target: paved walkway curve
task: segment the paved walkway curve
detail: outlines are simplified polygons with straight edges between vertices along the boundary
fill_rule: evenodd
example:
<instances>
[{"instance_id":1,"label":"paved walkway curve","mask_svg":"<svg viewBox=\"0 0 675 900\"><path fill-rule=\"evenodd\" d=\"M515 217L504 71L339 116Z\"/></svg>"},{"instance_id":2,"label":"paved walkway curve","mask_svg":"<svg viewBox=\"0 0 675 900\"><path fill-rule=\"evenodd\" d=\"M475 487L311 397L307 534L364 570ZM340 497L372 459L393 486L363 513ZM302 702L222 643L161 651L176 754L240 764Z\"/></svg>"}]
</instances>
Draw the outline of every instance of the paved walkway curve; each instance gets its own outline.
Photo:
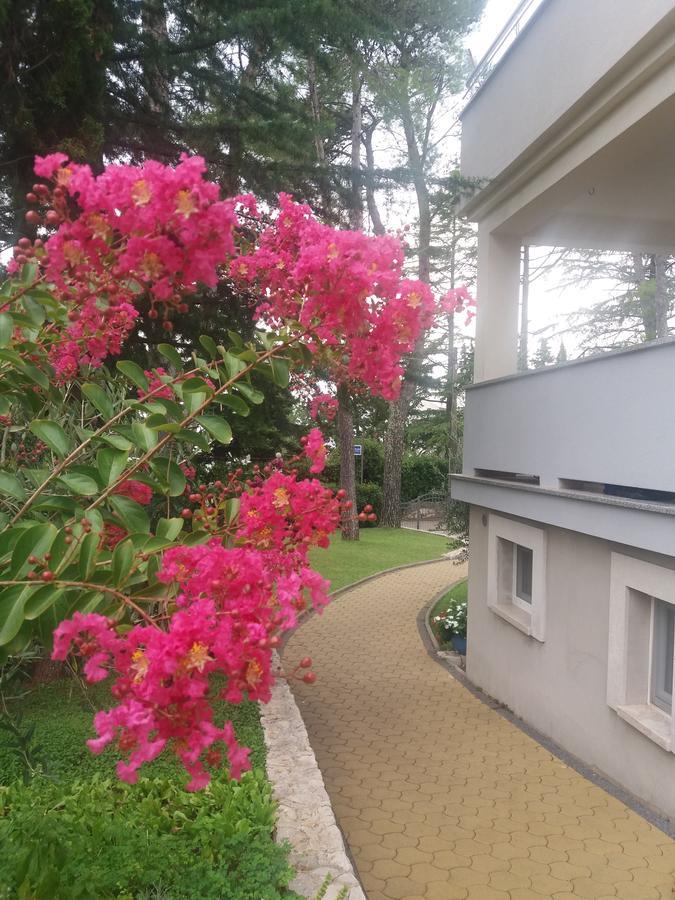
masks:
<instances>
[{"instance_id":1,"label":"paved walkway curve","mask_svg":"<svg viewBox=\"0 0 675 900\"><path fill-rule=\"evenodd\" d=\"M309 618L290 639L282 655L288 667L305 655L312 655L319 678L313 687L294 683L294 690L340 826L343 830L369 900L530 900L579 898L674 899L675 842L618 801L568 767L508 721L477 699L425 652L415 619L423 605L465 573L445 560L440 562L386 574L340 596L322 615Z\"/></svg>"}]
</instances>

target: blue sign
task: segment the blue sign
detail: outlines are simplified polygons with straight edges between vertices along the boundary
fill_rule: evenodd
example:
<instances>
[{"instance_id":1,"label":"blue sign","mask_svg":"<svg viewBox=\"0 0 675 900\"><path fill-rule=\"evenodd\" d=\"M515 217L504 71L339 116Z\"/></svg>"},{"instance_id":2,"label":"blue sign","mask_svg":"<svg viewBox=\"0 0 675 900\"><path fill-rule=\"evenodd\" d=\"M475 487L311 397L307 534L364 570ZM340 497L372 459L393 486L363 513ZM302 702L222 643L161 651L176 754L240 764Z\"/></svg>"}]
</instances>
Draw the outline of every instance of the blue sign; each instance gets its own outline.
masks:
<instances>
[{"instance_id":1,"label":"blue sign","mask_svg":"<svg viewBox=\"0 0 675 900\"><path fill-rule=\"evenodd\" d=\"M354 446L354 455L358 457L362 457L362 445L356 444Z\"/></svg>"}]
</instances>

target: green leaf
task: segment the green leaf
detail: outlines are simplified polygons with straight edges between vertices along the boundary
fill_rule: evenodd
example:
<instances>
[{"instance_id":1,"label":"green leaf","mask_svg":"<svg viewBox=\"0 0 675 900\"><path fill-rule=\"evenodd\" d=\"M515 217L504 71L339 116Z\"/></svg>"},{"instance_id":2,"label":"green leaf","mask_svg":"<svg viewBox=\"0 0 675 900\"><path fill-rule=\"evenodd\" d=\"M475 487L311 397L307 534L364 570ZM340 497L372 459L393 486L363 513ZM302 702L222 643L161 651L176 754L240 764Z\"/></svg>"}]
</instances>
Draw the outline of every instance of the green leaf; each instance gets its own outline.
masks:
<instances>
[{"instance_id":1,"label":"green leaf","mask_svg":"<svg viewBox=\"0 0 675 900\"><path fill-rule=\"evenodd\" d=\"M96 560L99 544L99 535L91 531L89 534L85 535L80 544L79 567L79 571L81 579L87 581L95 570Z\"/></svg>"},{"instance_id":2,"label":"green leaf","mask_svg":"<svg viewBox=\"0 0 675 900\"><path fill-rule=\"evenodd\" d=\"M157 348L158 352L174 366L178 371L182 371L184 367L184 363L178 351L171 345L164 343L160 343Z\"/></svg>"},{"instance_id":3,"label":"green leaf","mask_svg":"<svg viewBox=\"0 0 675 900\"><path fill-rule=\"evenodd\" d=\"M24 585L13 585L0 592L0 647L8 644L18 633L24 621L24 609L27 593Z\"/></svg>"},{"instance_id":4,"label":"green leaf","mask_svg":"<svg viewBox=\"0 0 675 900\"><path fill-rule=\"evenodd\" d=\"M133 445L131 441L121 435L115 434L110 434L106 435L101 435L98 439L120 450L127 452L131 450Z\"/></svg>"},{"instance_id":5,"label":"green leaf","mask_svg":"<svg viewBox=\"0 0 675 900\"><path fill-rule=\"evenodd\" d=\"M34 505L33 510L39 510L72 514L75 512L77 503L74 498L64 495L50 495L48 496L42 495Z\"/></svg>"},{"instance_id":6,"label":"green leaf","mask_svg":"<svg viewBox=\"0 0 675 900\"><path fill-rule=\"evenodd\" d=\"M221 404L229 407L236 413L244 417L249 415L251 409L243 398L233 394L227 394L225 395L221 395L218 399Z\"/></svg>"},{"instance_id":7,"label":"green leaf","mask_svg":"<svg viewBox=\"0 0 675 900\"><path fill-rule=\"evenodd\" d=\"M94 407L99 411L106 420L112 419L114 415L114 408L112 402L103 388L96 384L90 383L82 384L81 390Z\"/></svg>"},{"instance_id":8,"label":"green leaf","mask_svg":"<svg viewBox=\"0 0 675 900\"><path fill-rule=\"evenodd\" d=\"M24 500L26 496L26 492L22 483L17 477L6 472L0 471L0 492L10 496L18 500Z\"/></svg>"},{"instance_id":9,"label":"green leaf","mask_svg":"<svg viewBox=\"0 0 675 900\"><path fill-rule=\"evenodd\" d=\"M44 419L37 419L30 423L29 429L32 433L46 444L59 456L63 457L67 456L70 451L70 443L66 434L62 427L53 421Z\"/></svg>"},{"instance_id":10,"label":"green leaf","mask_svg":"<svg viewBox=\"0 0 675 900\"><path fill-rule=\"evenodd\" d=\"M172 541L176 539L183 529L184 521L182 518L160 518L156 530L157 537L165 538Z\"/></svg>"},{"instance_id":11,"label":"green leaf","mask_svg":"<svg viewBox=\"0 0 675 900\"><path fill-rule=\"evenodd\" d=\"M149 517L145 509L139 504L127 497L119 495L115 495L108 498L108 502L119 517L122 523L130 533L148 533L150 529Z\"/></svg>"},{"instance_id":12,"label":"green leaf","mask_svg":"<svg viewBox=\"0 0 675 900\"><path fill-rule=\"evenodd\" d=\"M113 583L116 587L123 585L130 573L132 568L135 555L135 551L131 540L127 539L117 544L113 552L111 566Z\"/></svg>"},{"instance_id":13,"label":"green leaf","mask_svg":"<svg viewBox=\"0 0 675 900\"><path fill-rule=\"evenodd\" d=\"M210 336L206 335L201 335L199 338L199 342L210 355L213 359L217 358L218 354L218 350L216 344Z\"/></svg>"},{"instance_id":14,"label":"green leaf","mask_svg":"<svg viewBox=\"0 0 675 900\"><path fill-rule=\"evenodd\" d=\"M24 619L31 621L37 618L56 603L63 594L65 590L50 584L40 586L31 592L25 603L24 610Z\"/></svg>"},{"instance_id":15,"label":"green leaf","mask_svg":"<svg viewBox=\"0 0 675 900\"><path fill-rule=\"evenodd\" d=\"M29 565L27 561L29 556L34 555L39 558L49 551L58 531L52 523L41 523L24 530L16 544L13 551L10 572L11 577L17 577L28 571Z\"/></svg>"},{"instance_id":16,"label":"green leaf","mask_svg":"<svg viewBox=\"0 0 675 900\"><path fill-rule=\"evenodd\" d=\"M275 381L280 387L284 388L288 387L290 379L289 368L288 362L284 359L275 357L271 357L270 361L271 363Z\"/></svg>"},{"instance_id":17,"label":"green leaf","mask_svg":"<svg viewBox=\"0 0 675 900\"><path fill-rule=\"evenodd\" d=\"M116 363L117 369L138 387L144 391L148 391L148 381L142 369L135 363L129 360L121 360Z\"/></svg>"},{"instance_id":18,"label":"green leaf","mask_svg":"<svg viewBox=\"0 0 675 900\"><path fill-rule=\"evenodd\" d=\"M182 429L180 423L167 421L166 416L163 414L156 413L148 417L144 423L146 427L154 431L165 431L169 433L176 433Z\"/></svg>"},{"instance_id":19,"label":"green leaf","mask_svg":"<svg viewBox=\"0 0 675 900\"><path fill-rule=\"evenodd\" d=\"M132 434L137 444L142 450L147 451L152 449L157 445L159 438L156 431L147 427L143 422L133 422L131 428Z\"/></svg>"},{"instance_id":20,"label":"green leaf","mask_svg":"<svg viewBox=\"0 0 675 900\"><path fill-rule=\"evenodd\" d=\"M212 392L213 389L201 378L196 376L188 379L181 384L182 392L184 393L202 392L207 393Z\"/></svg>"},{"instance_id":21,"label":"green leaf","mask_svg":"<svg viewBox=\"0 0 675 900\"><path fill-rule=\"evenodd\" d=\"M264 401L264 394L260 391L247 384L242 382L237 382L236 387L252 404L259 405Z\"/></svg>"},{"instance_id":22,"label":"green leaf","mask_svg":"<svg viewBox=\"0 0 675 900\"><path fill-rule=\"evenodd\" d=\"M213 416L199 416L196 421L206 429L214 438L223 444L229 444L233 438L232 430L228 422L224 419Z\"/></svg>"},{"instance_id":23,"label":"green leaf","mask_svg":"<svg viewBox=\"0 0 675 900\"><path fill-rule=\"evenodd\" d=\"M57 480L75 494L83 496L93 496L99 492L99 486L96 480L87 475L72 472L61 476Z\"/></svg>"},{"instance_id":24,"label":"green leaf","mask_svg":"<svg viewBox=\"0 0 675 900\"><path fill-rule=\"evenodd\" d=\"M10 344L14 327L14 322L11 315L7 313L0 313L0 347L6 347Z\"/></svg>"},{"instance_id":25,"label":"green leaf","mask_svg":"<svg viewBox=\"0 0 675 900\"><path fill-rule=\"evenodd\" d=\"M109 447L98 450L96 458L98 469L101 476L103 485L108 486L117 480L128 464L128 453L122 450L117 450Z\"/></svg>"},{"instance_id":26,"label":"green leaf","mask_svg":"<svg viewBox=\"0 0 675 900\"><path fill-rule=\"evenodd\" d=\"M45 390L50 389L50 381L46 374L34 365L22 361L19 367L20 371L32 381Z\"/></svg>"},{"instance_id":27,"label":"green leaf","mask_svg":"<svg viewBox=\"0 0 675 900\"><path fill-rule=\"evenodd\" d=\"M220 349L220 353L224 361L230 378L234 377L237 374L245 369L246 367L245 363L232 353L221 348Z\"/></svg>"},{"instance_id":28,"label":"green leaf","mask_svg":"<svg viewBox=\"0 0 675 900\"><path fill-rule=\"evenodd\" d=\"M207 436L200 432L196 432L187 429L183 429L176 433L176 438L187 443L194 445L204 452L208 453L210 449L210 442Z\"/></svg>"},{"instance_id":29,"label":"green leaf","mask_svg":"<svg viewBox=\"0 0 675 900\"><path fill-rule=\"evenodd\" d=\"M174 461L167 458L156 457L149 462L152 470L159 479L168 486L168 490L169 496L175 497L180 495L184 492L186 484L186 478L179 466Z\"/></svg>"},{"instance_id":30,"label":"green leaf","mask_svg":"<svg viewBox=\"0 0 675 900\"><path fill-rule=\"evenodd\" d=\"M23 295L22 304L33 326L38 328L45 320L46 316L44 308L37 298L43 296L34 291L29 294ZM50 295L47 300L52 301L53 299Z\"/></svg>"}]
</instances>

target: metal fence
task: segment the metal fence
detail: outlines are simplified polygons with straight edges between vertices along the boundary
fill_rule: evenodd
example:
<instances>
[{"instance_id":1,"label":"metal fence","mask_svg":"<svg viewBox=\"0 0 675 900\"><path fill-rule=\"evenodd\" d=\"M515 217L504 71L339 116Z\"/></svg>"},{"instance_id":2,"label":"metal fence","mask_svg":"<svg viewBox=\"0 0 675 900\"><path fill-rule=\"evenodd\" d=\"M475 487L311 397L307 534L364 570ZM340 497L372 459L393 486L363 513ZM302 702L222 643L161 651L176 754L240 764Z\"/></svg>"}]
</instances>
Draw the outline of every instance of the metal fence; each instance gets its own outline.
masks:
<instances>
[{"instance_id":1,"label":"metal fence","mask_svg":"<svg viewBox=\"0 0 675 900\"><path fill-rule=\"evenodd\" d=\"M437 531L446 532L448 527L449 507L450 497L445 492L428 492L413 500L403 503L401 509L401 523L403 527L409 527L417 530L430 532Z\"/></svg>"}]
</instances>

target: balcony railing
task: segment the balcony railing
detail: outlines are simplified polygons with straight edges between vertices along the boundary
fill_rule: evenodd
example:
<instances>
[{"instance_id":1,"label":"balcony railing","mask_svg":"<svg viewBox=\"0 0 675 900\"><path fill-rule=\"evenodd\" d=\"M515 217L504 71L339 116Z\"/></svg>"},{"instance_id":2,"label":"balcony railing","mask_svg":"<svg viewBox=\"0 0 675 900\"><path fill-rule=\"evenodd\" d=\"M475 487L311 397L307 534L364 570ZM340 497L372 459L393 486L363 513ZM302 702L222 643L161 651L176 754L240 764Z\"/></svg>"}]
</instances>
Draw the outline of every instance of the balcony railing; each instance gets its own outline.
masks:
<instances>
[{"instance_id":1,"label":"balcony railing","mask_svg":"<svg viewBox=\"0 0 675 900\"><path fill-rule=\"evenodd\" d=\"M675 341L666 341L478 384L468 389L464 425L464 475L487 478L518 485L584 493L598 493L631 501L675 503Z\"/></svg>"},{"instance_id":2,"label":"balcony railing","mask_svg":"<svg viewBox=\"0 0 675 900\"><path fill-rule=\"evenodd\" d=\"M544 0L522 0L505 25L476 66L467 83L466 100L471 99L493 72L496 66L516 40L524 27Z\"/></svg>"}]
</instances>

